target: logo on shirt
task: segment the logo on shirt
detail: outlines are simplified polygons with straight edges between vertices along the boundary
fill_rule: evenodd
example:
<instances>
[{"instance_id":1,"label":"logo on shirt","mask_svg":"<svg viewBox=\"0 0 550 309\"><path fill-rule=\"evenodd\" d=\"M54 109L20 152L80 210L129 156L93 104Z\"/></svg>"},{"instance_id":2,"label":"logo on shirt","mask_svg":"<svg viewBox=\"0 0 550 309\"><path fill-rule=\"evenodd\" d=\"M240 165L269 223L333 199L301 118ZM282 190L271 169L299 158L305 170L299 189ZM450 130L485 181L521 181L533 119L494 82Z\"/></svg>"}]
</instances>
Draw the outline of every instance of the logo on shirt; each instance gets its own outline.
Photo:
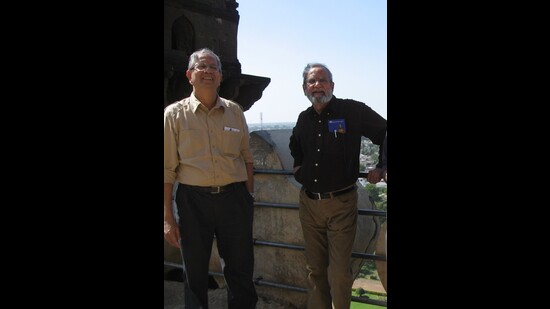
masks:
<instances>
[{"instance_id":1,"label":"logo on shirt","mask_svg":"<svg viewBox=\"0 0 550 309\"><path fill-rule=\"evenodd\" d=\"M346 128L345 119L331 119L333 120L328 120L328 131L331 133L335 133L333 134L339 133L343 134L346 133Z\"/></svg>"}]
</instances>

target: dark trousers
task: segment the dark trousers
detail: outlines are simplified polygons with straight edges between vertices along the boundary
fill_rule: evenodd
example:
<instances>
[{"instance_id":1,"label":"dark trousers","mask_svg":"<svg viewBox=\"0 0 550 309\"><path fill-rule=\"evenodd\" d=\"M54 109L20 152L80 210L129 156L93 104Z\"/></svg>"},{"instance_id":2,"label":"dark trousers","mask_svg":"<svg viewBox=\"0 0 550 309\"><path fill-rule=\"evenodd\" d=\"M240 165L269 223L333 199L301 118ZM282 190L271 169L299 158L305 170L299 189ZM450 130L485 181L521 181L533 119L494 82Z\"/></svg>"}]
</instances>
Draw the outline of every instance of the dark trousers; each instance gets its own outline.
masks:
<instances>
[{"instance_id":1,"label":"dark trousers","mask_svg":"<svg viewBox=\"0 0 550 309\"><path fill-rule=\"evenodd\" d=\"M214 194L196 191L183 185L179 185L176 194L176 203L178 211L181 237L182 253L186 270L187 280L185 286L186 300L185 309L208 309L208 275L213 239L215 234L219 254L222 261L223 272L227 285L229 309L255 309L258 299L253 281L254 257L252 231L253 225L253 200L247 191L244 183L240 183L230 191ZM192 304L190 299L191 293L198 299L201 307Z\"/></svg>"}]
</instances>

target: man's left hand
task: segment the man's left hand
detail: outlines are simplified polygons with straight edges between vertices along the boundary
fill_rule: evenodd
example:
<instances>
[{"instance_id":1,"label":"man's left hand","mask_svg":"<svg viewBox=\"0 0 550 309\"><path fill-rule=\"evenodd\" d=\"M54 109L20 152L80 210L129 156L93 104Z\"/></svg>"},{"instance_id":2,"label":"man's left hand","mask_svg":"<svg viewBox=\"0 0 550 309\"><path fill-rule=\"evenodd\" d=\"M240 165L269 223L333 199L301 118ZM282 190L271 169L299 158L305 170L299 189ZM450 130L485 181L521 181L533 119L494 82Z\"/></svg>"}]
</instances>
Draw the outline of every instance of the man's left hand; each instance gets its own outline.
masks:
<instances>
[{"instance_id":1,"label":"man's left hand","mask_svg":"<svg viewBox=\"0 0 550 309\"><path fill-rule=\"evenodd\" d=\"M377 168L370 170L367 175L367 181L372 184L375 184L379 182L383 179L383 169L381 168Z\"/></svg>"}]
</instances>

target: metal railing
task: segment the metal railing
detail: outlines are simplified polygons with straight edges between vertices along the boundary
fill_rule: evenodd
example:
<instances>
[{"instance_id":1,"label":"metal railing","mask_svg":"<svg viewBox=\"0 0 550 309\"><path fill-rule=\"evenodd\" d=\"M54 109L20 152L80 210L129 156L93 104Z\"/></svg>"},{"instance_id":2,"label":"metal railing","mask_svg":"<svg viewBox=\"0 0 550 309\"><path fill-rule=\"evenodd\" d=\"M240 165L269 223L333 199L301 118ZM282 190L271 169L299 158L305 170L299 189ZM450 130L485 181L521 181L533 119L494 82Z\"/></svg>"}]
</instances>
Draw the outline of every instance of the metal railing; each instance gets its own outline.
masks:
<instances>
[{"instance_id":1,"label":"metal railing","mask_svg":"<svg viewBox=\"0 0 550 309\"><path fill-rule=\"evenodd\" d=\"M293 286L265 280L260 276L254 279L254 283L259 286L267 286L291 290L293 291L307 293L307 289L302 287ZM304 246L285 243L254 239L254 245L259 245L283 248L295 250L304 250ZM299 206L295 204L260 202L255 202L254 206L290 209L294 209L298 210ZM387 307L387 301L376 300L365 297L360 297L352 296L352 301L363 303ZM386 256L356 252L352 252L352 257L366 259L381 261L386 261ZM284 170L276 170L254 169L254 174L294 175L292 171ZM387 217L387 211L375 210L359 209L358 211L359 215L378 216L383 217ZM183 269L183 265L164 261L164 265L177 268ZM213 272L209 272L209 275L223 277L223 273ZM369 172L360 172L359 177L366 178L368 173Z\"/></svg>"}]
</instances>

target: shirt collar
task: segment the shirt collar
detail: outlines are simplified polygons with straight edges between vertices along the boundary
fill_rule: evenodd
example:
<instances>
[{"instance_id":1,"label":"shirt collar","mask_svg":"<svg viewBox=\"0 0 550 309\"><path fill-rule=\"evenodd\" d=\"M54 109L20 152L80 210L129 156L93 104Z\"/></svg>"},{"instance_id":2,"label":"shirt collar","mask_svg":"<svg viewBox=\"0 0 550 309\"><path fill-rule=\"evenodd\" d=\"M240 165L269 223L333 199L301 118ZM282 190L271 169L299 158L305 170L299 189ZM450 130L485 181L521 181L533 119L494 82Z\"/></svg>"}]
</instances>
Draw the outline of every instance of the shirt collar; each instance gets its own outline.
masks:
<instances>
[{"instance_id":1,"label":"shirt collar","mask_svg":"<svg viewBox=\"0 0 550 309\"><path fill-rule=\"evenodd\" d=\"M194 93L191 93L189 101L189 104L193 112L194 114L201 103L194 95ZM222 107L221 110L224 111L224 109L228 107L225 101L220 98L222 97L218 96L217 99L216 103L213 109L214 111L214 109Z\"/></svg>"}]
</instances>

